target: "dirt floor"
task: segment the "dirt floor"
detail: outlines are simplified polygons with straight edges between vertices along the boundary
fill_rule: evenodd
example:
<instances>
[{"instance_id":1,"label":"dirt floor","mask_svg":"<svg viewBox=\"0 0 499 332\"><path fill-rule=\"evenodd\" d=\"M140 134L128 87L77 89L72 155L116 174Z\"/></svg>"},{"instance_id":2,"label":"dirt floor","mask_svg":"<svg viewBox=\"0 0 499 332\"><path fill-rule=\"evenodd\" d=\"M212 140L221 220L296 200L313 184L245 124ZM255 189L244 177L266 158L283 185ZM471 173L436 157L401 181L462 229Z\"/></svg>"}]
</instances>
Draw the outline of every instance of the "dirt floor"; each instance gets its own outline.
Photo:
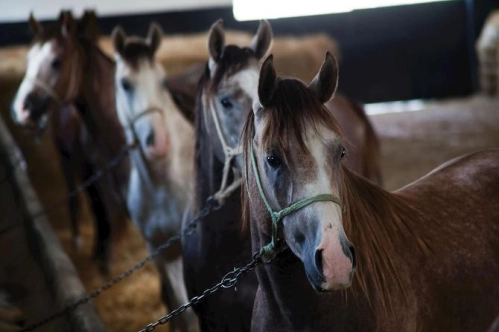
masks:
<instances>
[{"instance_id":1,"label":"dirt floor","mask_svg":"<svg viewBox=\"0 0 499 332\"><path fill-rule=\"evenodd\" d=\"M443 162L462 154L486 148L499 147L499 100L483 97L468 98L426 103L422 106L420 111L374 115L370 117L381 139L382 151L382 169L386 188L392 190L398 188L415 180ZM149 263L147 266L100 296L95 302L99 314L110 331L136 331L165 313L165 309L160 302L158 278L153 266ZM29 170L29 174L43 204L48 204L63 197L65 193L64 184L56 155L48 135L44 136L39 142L35 142L30 135L13 127L5 109L4 115L25 155ZM68 217L66 208L62 207L48 215L64 246L74 263L88 291L99 286L108 279L99 273L90 258L93 230L91 219L85 206L80 217L84 242L83 248L79 253L71 249ZM139 233L131 223L127 222L128 226L125 236L116 242L113 250L111 275L115 275L125 270L147 254L144 243ZM158 331L168 331L164 328Z\"/></svg>"}]
</instances>

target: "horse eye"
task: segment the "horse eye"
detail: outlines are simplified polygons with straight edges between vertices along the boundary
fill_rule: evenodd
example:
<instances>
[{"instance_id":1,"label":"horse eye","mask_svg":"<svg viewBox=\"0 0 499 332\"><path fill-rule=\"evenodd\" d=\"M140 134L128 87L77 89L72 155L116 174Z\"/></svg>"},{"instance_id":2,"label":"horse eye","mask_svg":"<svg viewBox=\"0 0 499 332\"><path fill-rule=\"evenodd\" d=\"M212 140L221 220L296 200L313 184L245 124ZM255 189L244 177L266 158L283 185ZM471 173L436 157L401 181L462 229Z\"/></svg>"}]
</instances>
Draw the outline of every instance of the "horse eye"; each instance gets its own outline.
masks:
<instances>
[{"instance_id":1,"label":"horse eye","mask_svg":"<svg viewBox=\"0 0 499 332\"><path fill-rule=\"evenodd\" d=\"M59 70L61 66L61 60L59 59L55 59L51 62L51 66L52 70Z\"/></svg>"},{"instance_id":2,"label":"horse eye","mask_svg":"<svg viewBox=\"0 0 499 332\"><path fill-rule=\"evenodd\" d=\"M344 157L346 153L346 149L344 148L343 147L341 154L341 158L343 158Z\"/></svg>"},{"instance_id":3,"label":"horse eye","mask_svg":"<svg viewBox=\"0 0 499 332\"><path fill-rule=\"evenodd\" d=\"M273 155L270 155L266 157L267 163L273 168L277 168L281 165L281 161L277 156Z\"/></svg>"},{"instance_id":4,"label":"horse eye","mask_svg":"<svg viewBox=\"0 0 499 332\"><path fill-rule=\"evenodd\" d=\"M126 92L130 92L132 89L132 85L127 79L123 78L121 81L121 85L124 91L125 90Z\"/></svg>"},{"instance_id":5,"label":"horse eye","mask_svg":"<svg viewBox=\"0 0 499 332\"><path fill-rule=\"evenodd\" d=\"M229 99L228 98L224 98L220 100L220 101L222 105L225 109L230 109L234 106L233 105Z\"/></svg>"}]
</instances>

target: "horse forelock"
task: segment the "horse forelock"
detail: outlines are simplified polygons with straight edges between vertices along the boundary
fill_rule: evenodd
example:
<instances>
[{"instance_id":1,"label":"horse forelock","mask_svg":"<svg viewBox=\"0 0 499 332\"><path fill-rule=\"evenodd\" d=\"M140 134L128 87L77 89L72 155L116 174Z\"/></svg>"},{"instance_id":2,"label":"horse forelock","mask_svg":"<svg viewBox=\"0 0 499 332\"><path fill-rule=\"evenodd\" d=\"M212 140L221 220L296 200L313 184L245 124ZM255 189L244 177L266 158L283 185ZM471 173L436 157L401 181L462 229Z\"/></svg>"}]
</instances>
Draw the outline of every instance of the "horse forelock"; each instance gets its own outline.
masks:
<instances>
[{"instance_id":1,"label":"horse forelock","mask_svg":"<svg viewBox=\"0 0 499 332\"><path fill-rule=\"evenodd\" d=\"M217 62L213 73L209 73L210 79L205 82L207 89L206 93L214 93L217 89L220 83L235 74L239 72L248 66L253 62L257 62L258 60L253 50L246 47L241 48L241 47L233 45L229 45L224 48L221 59Z\"/></svg>"},{"instance_id":2,"label":"horse forelock","mask_svg":"<svg viewBox=\"0 0 499 332\"><path fill-rule=\"evenodd\" d=\"M259 125L263 128L260 137L261 141L259 142L264 150L277 149L284 158L290 149L298 148L308 156L310 152L306 144L307 137L307 133L315 133L321 136L320 130L324 127L328 130L333 131L340 140L343 140L343 135L337 121L327 109L324 105L319 102L315 96L301 81L294 79L279 79L276 82L276 88L272 100L271 105L258 111ZM245 143L249 142L251 134L252 128L245 128L243 139ZM299 146L292 146L293 142Z\"/></svg>"},{"instance_id":3,"label":"horse forelock","mask_svg":"<svg viewBox=\"0 0 499 332\"><path fill-rule=\"evenodd\" d=\"M138 69L139 65L141 61L145 60L152 63L154 60L154 52L150 46L146 42L146 41L138 37L129 37L126 41L123 51L120 55L123 61L124 61L135 70Z\"/></svg>"}]
</instances>

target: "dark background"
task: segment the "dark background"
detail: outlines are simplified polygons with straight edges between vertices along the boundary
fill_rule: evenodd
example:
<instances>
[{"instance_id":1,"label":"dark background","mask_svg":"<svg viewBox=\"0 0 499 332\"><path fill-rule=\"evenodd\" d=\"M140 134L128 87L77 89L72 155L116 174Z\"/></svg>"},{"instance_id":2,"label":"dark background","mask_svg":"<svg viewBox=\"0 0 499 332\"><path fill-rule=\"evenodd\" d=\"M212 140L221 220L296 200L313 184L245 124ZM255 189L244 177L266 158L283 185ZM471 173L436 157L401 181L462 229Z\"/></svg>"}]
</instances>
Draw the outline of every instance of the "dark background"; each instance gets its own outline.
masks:
<instances>
[{"instance_id":1,"label":"dark background","mask_svg":"<svg viewBox=\"0 0 499 332\"><path fill-rule=\"evenodd\" d=\"M324 31L339 42L342 57L340 72L340 90L352 98L365 103L422 98L442 98L456 96L465 96L477 91L477 67L475 44L485 20L491 10L499 7L499 0L457 0L431 3L361 10L345 13L305 17L270 20L275 35L300 35ZM109 34L117 23L125 26L128 33L145 34L152 20L159 21L165 33L188 33L206 31L218 18L223 18L225 28L255 32L258 25L257 21L237 22L233 17L232 8L220 8L98 18L103 34ZM27 23L0 24L0 42L2 46L30 42L31 36Z\"/></svg>"}]
</instances>

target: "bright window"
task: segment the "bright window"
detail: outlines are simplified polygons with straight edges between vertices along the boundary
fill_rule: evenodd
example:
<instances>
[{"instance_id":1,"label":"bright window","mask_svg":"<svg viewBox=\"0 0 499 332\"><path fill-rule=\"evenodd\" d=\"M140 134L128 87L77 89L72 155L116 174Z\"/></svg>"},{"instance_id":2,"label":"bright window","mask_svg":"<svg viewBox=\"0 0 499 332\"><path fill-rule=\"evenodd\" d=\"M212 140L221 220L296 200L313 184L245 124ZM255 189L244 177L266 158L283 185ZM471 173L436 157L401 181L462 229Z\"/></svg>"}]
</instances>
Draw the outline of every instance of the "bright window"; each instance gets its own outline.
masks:
<instances>
[{"instance_id":1,"label":"bright window","mask_svg":"<svg viewBox=\"0 0 499 332\"><path fill-rule=\"evenodd\" d=\"M235 18L240 21L279 18L305 16L335 13L348 12L353 10L401 5L441 1L451 1L449 0L233 0L233 10Z\"/></svg>"}]
</instances>

